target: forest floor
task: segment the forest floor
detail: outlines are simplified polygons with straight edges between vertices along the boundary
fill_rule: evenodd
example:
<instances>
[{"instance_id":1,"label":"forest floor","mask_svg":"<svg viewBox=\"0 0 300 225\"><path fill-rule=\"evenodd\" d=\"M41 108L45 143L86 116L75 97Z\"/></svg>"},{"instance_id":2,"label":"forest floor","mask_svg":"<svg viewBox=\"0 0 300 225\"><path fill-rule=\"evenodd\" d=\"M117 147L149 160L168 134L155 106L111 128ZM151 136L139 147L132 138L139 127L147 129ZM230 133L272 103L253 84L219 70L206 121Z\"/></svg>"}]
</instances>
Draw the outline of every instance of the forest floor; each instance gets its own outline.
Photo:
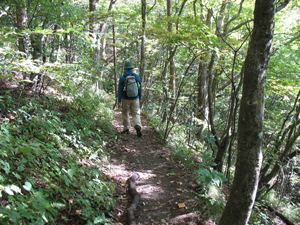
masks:
<instances>
[{"instance_id":1,"label":"forest floor","mask_svg":"<svg viewBox=\"0 0 300 225\"><path fill-rule=\"evenodd\" d=\"M117 201L115 208L111 211L112 217L112 222L116 225L129 225L127 215L128 209L132 203L133 199L129 192L128 179L134 174L138 174L139 178L136 182L137 191L140 195L140 199L134 215L136 224L141 225L194 225L198 224L205 225L216 225L211 220L207 221L199 214L201 200L197 191L198 186L194 179L193 170L186 165L172 158L173 152L165 146L157 133L153 130L144 116L141 116L143 137L137 137L135 129L132 127L129 134L123 134L122 115L121 111L116 110L113 125L119 134L118 140L109 144L111 149L110 166L106 173L116 184L116 190L114 196ZM273 222L278 225L286 224L275 217ZM229 194L229 190L227 190L227 197Z\"/></svg>"},{"instance_id":2,"label":"forest floor","mask_svg":"<svg viewBox=\"0 0 300 225\"><path fill-rule=\"evenodd\" d=\"M111 167L107 174L117 183L115 196L118 200L117 204L112 212L114 219L114 224L128 224L127 219L127 209L131 206L132 198L128 191L127 181L133 174L138 173L140 178L136 181L137 190L140 195L139 203L135 212L136 224L144 225L151 224L182 224L187 225L202 224L204 223L196 212L200 199L196 199L197 194L193 183L194 179L193 172L185 165L173 160L171 150L165 147L158 135L149 125L146 119L141 116L143 137L137 137L136 132L132 127L129 134L122 134L123 127L122 122L122 113L119 111L115 111L115 119L112 123L120 134L118 141L111 144L112 151L111 156ZM208 221L203 224L213 224Z\"/></svg>"}]
</instances>

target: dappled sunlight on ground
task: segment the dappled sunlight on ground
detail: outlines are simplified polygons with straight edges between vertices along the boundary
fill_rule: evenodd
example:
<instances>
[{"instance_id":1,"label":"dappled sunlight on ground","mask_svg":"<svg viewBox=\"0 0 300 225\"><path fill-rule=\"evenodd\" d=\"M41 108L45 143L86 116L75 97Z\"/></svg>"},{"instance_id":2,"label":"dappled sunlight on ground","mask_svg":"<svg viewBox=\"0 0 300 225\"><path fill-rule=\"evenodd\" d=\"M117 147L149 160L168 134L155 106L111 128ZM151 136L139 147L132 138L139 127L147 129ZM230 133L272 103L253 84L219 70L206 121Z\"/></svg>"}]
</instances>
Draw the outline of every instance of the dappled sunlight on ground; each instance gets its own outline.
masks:
<instances>
[{"instance_id":1,"label":"dappled sunlight on ground","mask_svg":"<svg viewBox=\"0 0 300 225\"><path fill-rule=\"evenodd\" d=\"M122 134L123 129L121 115L121 111L115 111L116 119L112 122L119 133L120 133L119 140L111 146L111 164L107 174L118 184L116 190L115 196L119 199L118 203L113 212L114 218L114 224L127 224L127 208L130 206L132 199L128 193L126 181L135 173L139 173L139 178L136 182L136 188L140 196L140 200L135 215L137 223L145 225L150 224L197 224L198 219L197 214L192 214L198 204L195 199L195 194L191 184L193 180L192 172L188 170L172 160L170 149L165 148L155 131L151 129L144 117L142 117L142 128L143 136L138 138L133 127L130 130L130 135Z\"/></svg>"}]
</instances>

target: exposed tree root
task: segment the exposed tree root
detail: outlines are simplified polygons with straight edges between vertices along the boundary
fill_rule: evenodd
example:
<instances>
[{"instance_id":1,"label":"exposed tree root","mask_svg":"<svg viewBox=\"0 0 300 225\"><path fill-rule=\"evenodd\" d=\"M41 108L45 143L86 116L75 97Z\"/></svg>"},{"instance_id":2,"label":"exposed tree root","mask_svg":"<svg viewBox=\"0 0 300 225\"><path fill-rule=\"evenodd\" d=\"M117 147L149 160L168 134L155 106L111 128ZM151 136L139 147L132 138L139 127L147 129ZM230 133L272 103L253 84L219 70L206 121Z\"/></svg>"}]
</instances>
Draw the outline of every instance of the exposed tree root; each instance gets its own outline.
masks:
<instances>
[{"instance_id":1,"label":"exposed tree root","mask_svg":"<svg viewBox=\"0 0 300 225\"><path fill-rule=\"evenodd\" d=\"M136 223L134 213L136 209L139 202L140 196L136 189L136 183L135 185L136 180L140 177L138 173L134 173L127 181L127 182L129 186L129 191L131 195L133 198L133 200L129 208L128 209L128 213L127 217L128 223L130 225L136 225Z\"/></svg>"}]
</instances>

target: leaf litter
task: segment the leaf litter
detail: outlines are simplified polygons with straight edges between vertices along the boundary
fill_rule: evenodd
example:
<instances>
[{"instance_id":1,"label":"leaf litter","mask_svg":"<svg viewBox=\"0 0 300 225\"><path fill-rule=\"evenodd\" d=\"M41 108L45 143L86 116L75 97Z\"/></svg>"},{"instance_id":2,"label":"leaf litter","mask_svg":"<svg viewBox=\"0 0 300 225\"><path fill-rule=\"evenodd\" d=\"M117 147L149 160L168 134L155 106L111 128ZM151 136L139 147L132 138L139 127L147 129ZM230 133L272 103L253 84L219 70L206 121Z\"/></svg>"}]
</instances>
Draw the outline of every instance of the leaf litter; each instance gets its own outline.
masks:
<instances>
[{"instance_id":1,"label":"leaf litter","mask_svg":"<svg viewBox=\"0 0 300 225\"><path fill-rule=\"evenodd\" d=\"M136 184L138 192L141 196L135 215L137 223L141 225L154 224L179 224L190 225L199 224L200 219L196 212L198 210L195 204L198 200L194 197L198 196L192 184L193 180L192 172L181 163L173 160L171 150L165 147L157 134L149 125L146 119L142 116L142 125L143 136L139 138L136 134L134 128L130 128L130 134L121 134L122 130L122 116L120 111L115 111L115 119L113 123L119 134L118 142L114 143L110 143L111 147L111 162L110 169L106 173L114 180L117 185L115 196L117 200L117 205L111 212L112 216L111 221L116 225L127 224L127 208L130 206L132 199L128 192L124 193L124 188L128 188L126 182L129 177L135 173L139 173L140 177Z\"/></svg>"}]
</instances>

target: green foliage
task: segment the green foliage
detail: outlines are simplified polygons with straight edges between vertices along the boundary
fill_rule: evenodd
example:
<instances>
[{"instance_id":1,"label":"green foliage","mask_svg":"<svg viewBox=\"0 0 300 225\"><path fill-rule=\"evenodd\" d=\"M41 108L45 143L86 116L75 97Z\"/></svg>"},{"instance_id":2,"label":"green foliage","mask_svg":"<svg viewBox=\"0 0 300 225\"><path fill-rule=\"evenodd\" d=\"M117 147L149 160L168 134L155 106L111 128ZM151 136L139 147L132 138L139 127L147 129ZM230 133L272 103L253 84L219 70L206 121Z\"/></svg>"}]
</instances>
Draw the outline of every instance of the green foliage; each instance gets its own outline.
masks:
<instances>
[{"instance_id":1,"label":"green foliage","mask_svg":"<svg viewBox=\"0 0 300 225\"><path fill-rule=\"evenodd\" d=\"M43 75L45 79L44 86L50 87L47 91L60 98L29 99L23 102L16 102L14 97L7 92L0 97L1 114L10 114L13 119L5 119L1 123L0 141L1 193L7 203L3 217L17 221L23 218L22 212L29 211L29 221L37 215L37 223L53 219L59 210L79 210L82 216L88 221L91 205L83 199L93 202L87 187L79 178L103 181L102 174L95 175L96 168L86 169L87 165L91 162L101 165L100 159L105 156L105 142L116 137L109 121L113 120L111 111L113 98L102 92L97 95L90 94L87 90L94 90L95 86L101 84L106 92L114 92L113 70L117 70L119 75L122 70L121 61L129 57L136 65L140 65L140 39L144 34L141 28L141 4L139 0L117 1L113 11L109 11L110 1L96 1L96 12L90 13L87 1L44 0L31 2L3 0L0 4L0 91L2 91L2 81L9 82L13 89L28 88L33 83L29 76L32 72ZM152 125L163 139L166 125L161 122L163 118L171 119L169 133L166 143L176 151L173 157L194 167L193 157L208 148L216 150L215 137L208 132L199 133L206 120L194 119L201 113L198 96L198 70L200 66L208 66L212 50L217 53L212 69L212 88L213 118L216 131L221 136L227 125L233 83L237 91L239 78L231 81L231 74L233 67L233 50L244 44L236 56L233 75L239 74L246 55L247 43L246 39L252 30L253 22L244 23L253 19L254 1L243 1L243 8L239 13L240 3L236 1L210 1L206 0L199 4L194 1L187 1L181 12L181 4L174 4L171 17L166 15L166 1L160 0L147 3L147 23L145 33L146 73L143 79L146 100L144 107ZM278 156L272 149L275 137L292 105L299 90L299 22L299 2L293 1L283 10L276 14L276 22L273 51L267 76L265 120L264 124L265 138L263 151L266 159ZM206 151L196 173L197 178L205 187L221 185L224 177L212 169L212 159ZM168 118L174 97L168 83L170 78L169 71L162 76L166 62L176 46L174 58L176 75L176 89L183 76L187 76L172 118ZM25 2L24 9L27 15L22 27L16 26L18 6ZM30 45L29 52L21 52L16 49L20 46L20 37L30 36ZM77 189L72 195L73 204L60 200L63 195L62 190L56 187L65 187L69 191ZM29 196L39 196L44 211L39 211L30 201ZM216 35L216 23L223 24L222 35L229 31L228 36L223 37L227 44ZM299 174L294 174L291 190L291 195L297 191ZM117 69L112 66L114 44L118 50ZM94 33L89 33L91 14L95 19ZM102 223L103 214L102 210L93 222ZM214 204L221 205L209 197L207 203L212 209ZM217 89L230 79L232 84L221 90ZM20 200L13 200L16 196L23 197L25 203L19 206ZM115 28L116 44L112 40L112 24ZM212 24L208 25L209 19L208 9L213 13ZM197 55L187 74L185 72L192 58ZM233 145L232 166L235 159L235 139ZM58 189L57 193L48 193L53 188ZM172 32L166 31L172 22ZM103 55L95 55L99 48ZM100 182L92 186L101 188ZM39 178L46 186L39 184ZM66 56L71 56L66 64ZM38 59L33 59L34 52ZM240 14L235 20L233 16ZM106 27L105 32L99 30ZM49 202L49 208L44 200ZM56 194L59 198L53 199Z\"/></svg>"},{"instance_id":2,"label":"green foliage","mask_svg":"<svg viewBox=\"0 0 300 225\"><path fill-rule=\"evenodd\" d=\"M0 167L4 168L0 171L0 195L3 204L0 209L0 217L3 224L19 223L34 224L55 224L62 212L69 212L61 219L67 224L68 215L78 215L85 224L99 224L109 223L103 214L110 210L114 203L112 196L115 187L100 170L102 166L102 158L106 156L105 144L108 139L114 139L115 133L112 126L105 121L112 119L112 111L106 106L110 99L104 94L95 95L88 93L74 98L70 103L47 97L39 99L25 99L20 103L14 101L11 95L7 93L0 103L3 111L15 117L1 121L0 140L1 151L0 156Z\"/></svg>"},{"instance_id":3,"label":"green foliage","mask_svg":"<svg viewBox=\"0 0 300 225\"><path fill-rule=\"evenodd\" d=\"M174 150L174 154L173 158L178 161L184 162L187 166L194 166L194 161L193 159L194 155L194 151L190 148L187 146L183 145L175 144Z\"/></svg>"},{"instance_id":4,"label":"green foliage","mask_svg":"<svg viewBox=\"0 0 300 225\"><path fill-rule=\"evenodd\" d=\"M273 221L270 219L267 211L260 208L255 204L253 208L253 210L251 216L249 220L249 224L257 225L272 224L276 224L271 222Z\"/></svg>"},{"instance_id":5,"label":"green foliage","mask_svg":"<svg viewBox=\"0 0 300 225\"><path fill-rule=\"evenodd\" d=\"M200 211L204 216L209 218L213 220L213 221L217 221L221 218L223 211L225 207L224 196L225 195L221 193L221 189L216 187L217 186L210 185L206 188L208 189L208 193L206 194L200 194L200 196L202 199L203 209L200 209Z\"/></svg>"},{"instance_id":6,"label":"green foliage","mask_svg":"<svg viewBox=\"0 0 300 225\"><path fill-rule=\"evenodd\" d=\"M224 181L227 181L225 175L212 169L212 167L216 165L213 161L214 159L208 151L205 151L201 156L203 162L199 164L199 169L193 172L196 174L196 180L201 183L200 189L200 195L206 208L202 213L215 221L219 220L225 207L224 196L221 191L222 187Z\"/></svg>"},{"instance_id":7,"label":"green foliage","mask_svg":"<svg viewBox=\"0 0 300 225\"><path fill-rule=\"evenodd\" d=\"M199 169L195 171L197 181L201 182L201 186L204 188L210 185L213 185L218 187L222 187L224 181L228 181L227 180L224 174L220 172L216 171L211 168L217 164L213 162L214 158L210 156L212 154L208 152L210 151L205 151L201 156L202 159L202 163L199 164Z\"/></svg>"},{"instance_id":8,"label":"green foliage","mask_svg":"<svg viewBox=\"0 0 300 225\"><path fill-rule=\"evenodd\" d=\"M298 176L291 176L289 181L287 181L287 185L291 187L288 188L296 188L297 190L291 190L284 195L278 193L282 192L286 188L284 184L279 185L275 185L276 187L263 196L259 202L255 203L253 211L250 218L251 224L275 224L270 218L271 212L265 208L267 206L271 206L290 220L296 224L300 223L300 218L299 216L300 210L296 203L298 202L297 197L298 199L298 182L294 183L294 179ZM281 190L275 190L279 188ZM293 202L293 204L289 203Z\"/></svg>"}]
</instances>

